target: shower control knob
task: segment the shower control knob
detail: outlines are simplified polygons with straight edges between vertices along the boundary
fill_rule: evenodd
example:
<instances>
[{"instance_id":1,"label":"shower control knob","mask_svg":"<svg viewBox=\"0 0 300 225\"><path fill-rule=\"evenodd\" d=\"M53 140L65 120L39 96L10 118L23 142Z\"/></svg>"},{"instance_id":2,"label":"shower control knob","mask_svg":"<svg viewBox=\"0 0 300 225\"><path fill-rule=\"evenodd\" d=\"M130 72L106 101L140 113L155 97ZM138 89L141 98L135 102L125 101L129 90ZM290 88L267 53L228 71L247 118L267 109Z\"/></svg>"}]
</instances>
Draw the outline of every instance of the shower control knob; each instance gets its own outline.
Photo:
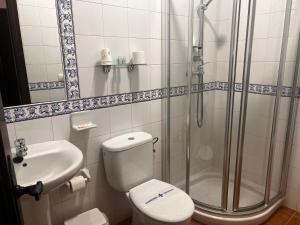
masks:
<instances>
[{"instance_id":1,"label":"shower control knob","mask_svg":"<svg viewBox=\"0 0 300 225\"><path fill-rule=\"evenodd\" d=\"M199 65L198 68L199 73L200 73L204 74L204 70L202 65Z\"/></svg>"}]
</instances>

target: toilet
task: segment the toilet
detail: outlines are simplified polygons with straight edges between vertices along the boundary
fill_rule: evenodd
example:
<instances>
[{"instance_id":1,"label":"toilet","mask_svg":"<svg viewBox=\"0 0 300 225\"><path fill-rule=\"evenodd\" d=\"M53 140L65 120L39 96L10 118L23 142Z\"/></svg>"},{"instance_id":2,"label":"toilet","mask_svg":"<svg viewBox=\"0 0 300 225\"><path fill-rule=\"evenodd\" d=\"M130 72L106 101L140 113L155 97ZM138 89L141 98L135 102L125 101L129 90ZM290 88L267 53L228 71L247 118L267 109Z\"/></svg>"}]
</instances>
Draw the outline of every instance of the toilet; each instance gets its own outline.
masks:
<instances>
[{"instance_id":1,"label":"toilet","mask_svg":"<svg viewBox=\"0 0 300 225\"><path fill-rule=\"evenodd\" d=\"M168 183L153 179L154 162L153 161L153 139L150 134L143 132L134 132L121 135L110 139L104 142L102 146L105 170L107 179L112 188L120 192L126 193L132 208L132 225L188 225L194 212L194 204L190 196L180 189Z\"/></svg>"}]
</instances>

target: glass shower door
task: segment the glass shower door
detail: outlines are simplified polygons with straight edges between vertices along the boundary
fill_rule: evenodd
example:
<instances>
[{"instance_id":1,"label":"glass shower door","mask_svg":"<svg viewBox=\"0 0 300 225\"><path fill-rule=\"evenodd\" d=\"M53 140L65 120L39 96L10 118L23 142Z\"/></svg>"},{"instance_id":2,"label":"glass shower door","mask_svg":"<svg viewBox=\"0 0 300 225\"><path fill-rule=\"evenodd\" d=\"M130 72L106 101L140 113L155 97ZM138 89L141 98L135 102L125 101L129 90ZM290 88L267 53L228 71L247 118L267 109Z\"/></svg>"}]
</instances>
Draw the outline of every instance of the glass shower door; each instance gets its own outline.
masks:
<instances>
[{"instance_id":1,"label":"glass shower door","mask_svg":"<svg viewBox=\"0 0 300 225\"><path fill-rule=\"evenodd\" d=\"M203 45L203 62L200 63L200 68L195 68L192 77L191 114L190 123L190 149L191 153L190 166L190 195L198 203L214 208L221 208L222 197L223 175L224 148L225 144L224 139L225 135L227 104L227 92L224 87L227 85L228 79L229 65L230 45L231 37L232 11L233 1L223 1L213 0L205 9L200 8L208 1L194 0L194 22L193 39L194 41L193 56L199 56L200 49ZM193 64L197 63L195 59ZM203 42L201 40L203 35Z\"/></svg>"},{"instance_id":2,"label":"glass shower door","mask_svg":"<svg viewBox=\"0 0 300 225\"><path fill-rule=\"evenodd\" d=\"M243 42L243 37L247 39L252 40L252 44L245 48L247 52L241 52L250 59L244 58L243 73L237 73L237 82L242 82L243 87L247 82L244 81L248 79L247 87L243 89L238 122L239 126L237 131L238 145L237 150L233 150L233 154L237 152L237 156L232 157L236 164L234 181L235 181L233 204L233 210L237 211L256 208L263 205L268 204L270 200L280 194L279 189L281 176L280 172L282 167L283 159L285 135L288 122L288 115L287 111L280 111L280 109L288 109L290 97L282 95L284 89L283 84L291 86L291 77L285 74L286 53L288 41L291 1L283 1L281 7L274 9L272 6L275 1L271 0L269 7L262 8L263 1L253 1L249 8L248 15L242 15L240 27L247 25L243 25L244 17L248 18L248 27L252 25L253 34L247 33L245 35L241 34L240 41ZM269 29L262 30L260 26L264 26ZM278 22L280 25L278 29Z\"/></svg>"},{"instance_id":3,"label":"glass shower door","mask_svg":"<svg viewBox=\"0 0 300 225\"><path fill-rule=\"evenodd\" d=\"M167 118L169 123L167 134L169 142L169 164L170 168L169 173L170 183L171 183L185 190L186 178L186 127L187 109L188 95L186 95L187 87L187 70L188 66L187 61L187 55L188 43L187 36L188 11L189 1L176 1L170 0L166 6L166 13L167 13L165 21L166 27L166 35L167 39L166 48L166 59L167 63L166 70L169 90L168 113Z\"/></svg>"},{"instance_id":4,"label":"glass shower door","mask_svg":"<svg viewBox=\"0 0 300 225\"><path fill-rule=\"evenodd\" d=\"M180 1L170 0L166 18L167 30L167 57L166 69L168 76L168 130L167 134L169 143L169 177L171 183L187 191L199 207L223 211L236 212L264 207L271 199L282 196L282 169L284 165L284 144L288 121L288 112L280 109L288 108L290 99L282 95L283 85L292 86L291 77L285 76L284 66L287 62L285 58L288 36L289 18L291 10L291 0L283 1L282 8L278 7L278 1L250 0L246 1L238 0L223 1L219 0L194 0ZM274 25L279 23L279 28Z\"/></svg>"}]
</instances>

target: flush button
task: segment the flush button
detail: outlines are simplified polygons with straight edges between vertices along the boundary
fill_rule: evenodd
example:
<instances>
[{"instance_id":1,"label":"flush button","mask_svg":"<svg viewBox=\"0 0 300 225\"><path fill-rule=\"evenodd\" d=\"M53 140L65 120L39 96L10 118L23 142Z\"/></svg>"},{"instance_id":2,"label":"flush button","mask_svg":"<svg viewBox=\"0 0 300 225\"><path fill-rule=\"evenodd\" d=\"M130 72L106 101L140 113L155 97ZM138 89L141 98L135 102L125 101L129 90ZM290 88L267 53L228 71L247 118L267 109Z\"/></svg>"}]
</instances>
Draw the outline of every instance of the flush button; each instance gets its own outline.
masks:
<instances>
[{"instance_id":1,"label":"flush button","mask_svg":"<svg viewBox=\"0 0 300 225\"><path fill-rule=\"evenodd\" d=\"M135 140L135 138L133 137L129 137L128 140Z\"/></svg>"}]
</instances>

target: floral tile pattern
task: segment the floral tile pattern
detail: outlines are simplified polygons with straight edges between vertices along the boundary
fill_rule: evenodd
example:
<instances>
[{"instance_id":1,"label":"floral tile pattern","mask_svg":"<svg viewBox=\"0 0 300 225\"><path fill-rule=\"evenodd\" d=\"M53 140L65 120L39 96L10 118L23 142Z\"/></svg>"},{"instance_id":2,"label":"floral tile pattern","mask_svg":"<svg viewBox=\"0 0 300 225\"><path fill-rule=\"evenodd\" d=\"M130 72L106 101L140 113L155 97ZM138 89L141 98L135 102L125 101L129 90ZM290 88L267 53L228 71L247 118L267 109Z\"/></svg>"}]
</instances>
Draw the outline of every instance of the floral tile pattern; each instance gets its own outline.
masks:
<instances>
[{"instance_id":1,"label":"floral tile pattern","mask_svg":"<svg viewBox=\"0 0 300 225\"><path fill-rule=\"evenodd\" d=\"M182 96L188 93L188 86L179 86L177 87L171 87L169 92L167 88L158 89L136 92L87 98L73 100L52 102L48 103L41 103L22 106L18 106L5 108L5 117L7 123L29 120L53 116L68 114L74 112L99 109L104 108L128 104L143 102L166 98L169 94L171 97ZM191 90L192 93L197 93L201 91L207 92L208 91L228 91L228 83L216 81L217 82L212 82L201 85L196 84L192 85ZM250 84L248 90L250 94L270 95L275 96L277 92L277 87L272 85ZM292 87L282 87L282 97L292 97ZM235 83L235 92L241 92L243 87L241 83Z\"/></svg>"},{"instance_id":2,"label":"floral tile pattern","mask_svg":"<svg viewBox=\"0 0 300 225\"><path fill-rule=\"evenodd\" d=\"M74 27L72 9L72 0L57 0L57 6L59 29L61 41L61 46L63 62L66 83L65 88L66 86L67 99L70 100L79 99L80 95L78 75L77 59L76 54L76 47L75 42Z\"/></svg>"},{"instance_id":3,"label":"floral tile pattern","mask_svg":"<svg viewBox=\"0 0 300 225\"><path fill-rule=\"evenodd\" d=\"M61 89L65 88L65 84L64 81L51 81L49 82L43 82L29 83L29 91L33 91L48 90L57 89Z\"/></svg>"}]
</instances>

